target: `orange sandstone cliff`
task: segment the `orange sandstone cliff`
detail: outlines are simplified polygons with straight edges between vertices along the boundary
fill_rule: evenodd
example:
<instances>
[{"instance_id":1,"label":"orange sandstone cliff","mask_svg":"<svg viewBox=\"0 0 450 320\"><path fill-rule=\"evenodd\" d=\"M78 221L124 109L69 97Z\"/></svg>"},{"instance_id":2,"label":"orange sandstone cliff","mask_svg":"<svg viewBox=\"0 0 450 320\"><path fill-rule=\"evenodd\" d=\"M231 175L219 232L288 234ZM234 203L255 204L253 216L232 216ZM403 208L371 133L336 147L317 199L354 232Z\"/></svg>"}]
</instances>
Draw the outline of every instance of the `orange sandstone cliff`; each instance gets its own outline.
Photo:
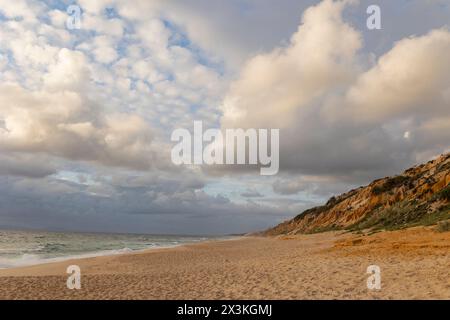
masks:
<instances>
[{"instance_id":1,"label":"orange sandstone cliff","mask_svg":"<svg viewBox=\"0 0 450 320\"><path fill-rule=\"evenodd\" d=\"M352 190L339 196L330 198L325 205L306 210L291 220L282 223L261 233L267 235L310 233L334 230L360 230L364 229L381 230L393 230L418 225L429 225L450 219L450 152L429 162L406 170L400 175L376 180L367 186Z\"/></svg>"}]
</instances>

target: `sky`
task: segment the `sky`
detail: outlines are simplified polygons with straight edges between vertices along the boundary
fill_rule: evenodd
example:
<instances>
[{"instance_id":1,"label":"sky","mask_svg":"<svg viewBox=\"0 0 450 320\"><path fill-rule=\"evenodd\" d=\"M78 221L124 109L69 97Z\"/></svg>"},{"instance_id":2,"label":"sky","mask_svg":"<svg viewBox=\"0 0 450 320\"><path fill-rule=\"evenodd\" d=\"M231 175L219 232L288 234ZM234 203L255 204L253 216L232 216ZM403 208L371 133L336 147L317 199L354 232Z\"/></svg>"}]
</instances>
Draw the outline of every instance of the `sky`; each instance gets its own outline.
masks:
<instances>
[{"instance_id":1,"label":"sky","mask_svg":"<svg viewBox=\"0 0 450 320\"><path fill-rule=\"evenodd\" d=\"M62 1L0 0L0 227L57 230L175 234L228 234L261 230L292 217L306 209L323 203L330 197L425 161L450 150L450 3L446 0L351 1L189 0L96 0ZM280 169L277 175L261 176L255 168L243 165L226 166L176 165L171 162L171 134L177 127L192 130L194 121L202 121L207 128L280 128ZM367 26L367 7L374 4L381 8L381 29L370 30ZM79 6L81 15L79 28L68 28L69 5Z\"/></svg>"}]
</instances>

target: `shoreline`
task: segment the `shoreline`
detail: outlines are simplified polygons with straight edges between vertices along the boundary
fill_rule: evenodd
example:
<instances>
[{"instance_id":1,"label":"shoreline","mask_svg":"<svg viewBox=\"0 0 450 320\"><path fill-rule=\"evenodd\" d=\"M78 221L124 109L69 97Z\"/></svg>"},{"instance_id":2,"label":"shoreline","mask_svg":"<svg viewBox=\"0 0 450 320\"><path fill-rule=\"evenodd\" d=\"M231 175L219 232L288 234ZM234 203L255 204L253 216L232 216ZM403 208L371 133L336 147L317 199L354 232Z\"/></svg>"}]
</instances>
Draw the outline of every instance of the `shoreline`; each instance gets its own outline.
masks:
<instances>
[{"instance_id":1,"label":"shoreline","mask_svg":"<svg viewBox=\"0 0 450 320\"><path fill-rule=\"evenodd\" d=\"M60 262L0 270L0 299L187 299L191 300L204 299L450 299L450 280L448 276L450 232L439 233L430 228L418 227L404 230L380 232L372 235L362 235L332 232L308 235L269 237L242 237L229 240L216 240L186 244L170 248L160 248L114 255L70 260ZM80 265L81 273L81 290L69 290L66 286L67 277L66 270L70 264ZM367 267L375 264L381 267L382 290L369 290L366 285L368 276Z\"/></svg>"},{"instance_id":2,"label":"shoreline","mask_svg":"<svg viewBox=\"0 0 450 320\"><path fill-rule=\"evenodd\" d=\"M63 263L67 261L74 261L86 259L105 257L112 257L116 256L127 255L150 252L156 250L172 249L174 248L204 243L220 241L225 241L238 240L247 236L230 236L230 239L207 239L195 242L189 242L170 245L164 246L156 246L147 248L139 249L132 249L126 248L106 250L105 251L87 252L85 254L64 256L65 257L44 258L40 262L20 265L8 267L0 267L0 277L2 276L1 272L5 270L11 270L46 265L50 265L56 263Z\"/></svg>"}]
</instances>

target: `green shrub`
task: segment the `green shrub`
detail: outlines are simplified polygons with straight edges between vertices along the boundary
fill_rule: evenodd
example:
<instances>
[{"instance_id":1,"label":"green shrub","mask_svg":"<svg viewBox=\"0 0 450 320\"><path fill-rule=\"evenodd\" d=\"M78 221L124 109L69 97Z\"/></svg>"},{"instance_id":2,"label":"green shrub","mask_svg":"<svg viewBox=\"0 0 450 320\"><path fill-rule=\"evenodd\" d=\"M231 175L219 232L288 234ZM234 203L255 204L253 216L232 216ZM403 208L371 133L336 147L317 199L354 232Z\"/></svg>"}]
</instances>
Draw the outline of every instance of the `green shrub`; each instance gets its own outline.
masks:
<instances>
[{"instance_id":1,"label":"green shrub","mask_svg":"<svg viewBox=\"0 0 450 320\"><path fill-rule=\"evenodd\" d=\"M406 228L416 226L428 226L436 224L440 221L444 221L450 219L450 206L444 206L433 212L428 212L428 206L425 204L417 205L413 202L405 202L403 203L399 203L389 208L380 208L368 214L362 219L348 228L351 231L355 231L367 229L376 230L393 230Z\"/></svg>"},{"instance_id":2,"label":"green shrub","mask_svg":"<svg viewBox=\"0 0 450 320\"><path fill-rule=\"evenodd\" d=\"M383 194L381 193L387 192L410 181L411 177L407 176L400 175L400 176L393 177L388 179L384 184L380 186L376 186L372 189L372 193L376 195Z\"/></svg>"},{"instance_id":3,"label":"green shrub","mask_svg":"<svg viewBox=\"0 0 450 320\"><path fill-rule=\"evenodd\" d=\"M450 202L450 185L448 185L448 186L439 192L439 198L442 199L449 200Z\"/></svg>"},{"instance_id":4,"label":"green shrub","mask_svg":"<svg viewBox=\"0 0 450 320\"><path fill-rule=\"evenodd\" d=\"M321 213L322 213L330 208L330 206L324 205L320 206L319 206L308 209L304 211L301 214L297 215L294 219L294 221L297 221L302 219L312 217L310 216L315 216Z\"/></svg>"},{"instance_id":5,"label":"green shrub","mask_svg":"<svg viewBox=\"0 0 450 320\"><path fill-rule=\"evenodd\" d=\"M436 228L438 232L446 232L450 231L450 221L448 220L446 221L442 221L437 224L437 228Z\"/></svg>"}]
</instances>

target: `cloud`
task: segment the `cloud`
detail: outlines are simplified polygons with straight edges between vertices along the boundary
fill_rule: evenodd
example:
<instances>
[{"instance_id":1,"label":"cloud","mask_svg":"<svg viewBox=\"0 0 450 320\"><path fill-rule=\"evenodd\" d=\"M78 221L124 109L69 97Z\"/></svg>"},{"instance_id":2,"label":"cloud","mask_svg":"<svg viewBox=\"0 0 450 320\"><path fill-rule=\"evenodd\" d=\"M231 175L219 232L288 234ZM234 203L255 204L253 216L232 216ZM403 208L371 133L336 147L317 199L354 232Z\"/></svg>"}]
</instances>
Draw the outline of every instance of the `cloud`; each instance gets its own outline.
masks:
<instances>
[{"instance_id":1,"label":"cloud","mask_svg":"<svg viewBox=\"0 0 450 320\"><path fill-rule=\"evenodd\" d=\"M94 40L94 48L92 52L95 57L96 60L101 63L108 64L118 59L118 55L116 50L114 42L109 38L105 36L97 36Z\"/></svg>"},{"instance_id":2,"label":"cloud","mask_svg":"<svg viewBox=\"0 0 450 320\"><path fill-rule=\"evenodd\" d=\"M94 31L97 34L111 36L109 37L119 38L123 36L125 31L125 25L124 21L118 18L108 18L103 15L96 15L88 13L83 15L82 24L82 28Z\"/></svg>"},{"instance_id":3,"label":"cloud","mask_svg":"<svg viewBox=\"0 0 450 320\"><path fill-rule=\"evenodd\" d=\"M82 182L50 177L37 179L14 177L7 180L0 176L0 209L3 224L12 221L14 226L59 229L68 227L67 221L70 221L70 230L117 232L170 233L187 234L224 234L228 232L245 232L268 227L273 219L278 220L286 215L286 211L282 211L253 203L235 204L222 195L211 196L202 191L199 183L179 185L178 181L151 174L147 175L120 174L116 176L111 172L104 176L98 173L98 177ZM193 177L183 176L183 181L193 181ZM114 175L112 180L107 176Z\"/></svg>"},{"instance_id":4,"label":"cloud","mask_svg":"<svg viewBox=\"0 0 450 320\"><path fill-rule=\"evenodd\" d=\"M0 89L0 124L0 146L4 151L24 154L41 153L71 161L87 161L96 164L146 170L156 167L179 172L180 168L175 168L171 165L167 131L175 127L191 125L191 112L210 122L217 121L218 113L215 109L223 84L217 71L200 62L194 51L171 42L170 38L179 37L178 41L184 41L158 17L136 21L132 28L125 29L131 22L118 15L122 8L116 1L98 1L93 4L82 2L83 21L81 30L68 32L63 21L67 14L64 10L51 9L45 18L45 6L40 10L32 11L36 19L25 24L23 20L7 19L1 21L2 27L0 31L3 41L0 47L2 73ZM8 12L20 12L20 3L16 9L4 6ZM111 8L114 16L107 16L106 8Z\"/></svg>"},{"instance_id":5,"label":"cloud","mask_svg":"<svg viewBox=\"0 0 450 320\"><path fill-rule=\"evenodd\" d=\"M84 55L80 52L61 49L55 64L49 65L47 73L43 75L43 85L41 89L30 91L16 83L5 83L0 86L0 118L3 124L0 130L0 147L11 152L37 153L42 152L72 160L94 161L105 165L122 166L140 169L149 169L156 158L152 145L153 135L147 123L139 116L117 112L105 113L105 108L90 99L88 95L89 89L87 85L90 80L89 69Z\"/></svg>"},{"instance_id":6,"label":"cloud","mask_svg":"<svg viewBox=\"0 0 450 320\"><path fill-rule=\"evenodd\" d=\"M32 1L22 0L12 1L4 0L0 0L0 12L6 17L10 19L21 18L27 23L31 22L35 22L37 19L37 15L43 12L43 7L38 2Z\"/></svg>"},{"instance_id":7,"label":"cloud","mask_svg":"<svg viewBox=\"0 0 450 320\"><path fill-rule=\"evenodd\" d=\"M247 189L245 192L241 193L241 196L247 198L259 198L264 196L256 190L254 189Z\"/></svg>"},{"instance_id":8,"label":"cloud","mask_svg":"<svg viewBox=\"0 0 450 320\"><path fill-rule=\"evenodd\" d=\"M78 2L85 12L95 15L101 15L104 9L108 7L112 7L113 5L116 1L112 0L97 0L93 1L87 0L79 0Z\"/></svg>"},{"instance_id":9,"label":"cloud","mask_svg":"<svg viewBox=\"0 0 450 320\"><path fill-rule=\"evenodd\" d=\"M280 194L287 195L297 194L298 192L307 190L310 185L299 179L287 179L283 181L281 180L276 180L273 184L273 189L276 193Z\"/></svg>"},{"instance_id":10,"label":"cloud","mask_svg":"<svg viewBox=\"0 0 450 320\"><path fill-rule=\"evenodd\" d=\"M239 79L232 84L230 90L223 103L223 110L222 127L261 127L282 128L294 125L299 112L311 105L319 97L350 82L356 74L356 52L361 46L361 39L359 33L342 20L341 14L347 2L335 2L327 0L306 10L303 15L302 22L298 30L292 37L288 46L274 49L271 53L257 55L248 61L242 71Z\"/></svg>"},{"instance_id":11,"label":"cloud","mask_svg":"<svg viewBox=\"0 0 450 320\"><path fill-rule=\"evenodd\" d=\"M420 37L412 37L400 41L388 52L380 58L374 67L360 75L355 83L347 91L343 107L339 107L336 113L344 112L346 117L350 117L355 121L372 122L379 123L387 120L391 121L398 118L411 116L427 118L450 113L448 106L450 102L446 93L450 88L450 59L448 59L448 53L450 49L450 32L446 29L438 29Z\"/></svg>"},{"instance_id":12,"label":"cloud","mask_svg":"<svg viewBox=\"0 0 450 320\"><path fill-rule=\"evenodd\" d=\"M357 187L359 183L364 183L364 181L355 181L354 178L329 176L323 175L318 176L302 175L294 177L288 175L284 175L277 178L272 185L273 190L276 194L285 195L295 195L302 194L308 199L327 199L333 195L337 195L349 191L349 190Z\"/></svg>"},{"instance_id":13,"label":"cloud","mask_svg":"<svg viewBox=\"0 0 450 320\"><path fill-rule=\"evenodd\" d=\"M450 32L445 29L434 30L420 37L412 37L399 41L372 66L366 64L370 59L370 53L363 53L362 35L343 19L343 10L354 2L325 0L304 12L301 24L288 45L276 48L270 52L257 55L245 64L239 78L233 82L223 102L222 127L263 128L280 128L280 170L298 174L334 176L343 179L350 177L355 181L365 181L384 175L394 173L417 161L423 153L439 153L444 151L442 141L448 137L445 129L446 123L441 121L439 126L427 126L428 121L435 122L450 113L448 95L450 84L448 50ZM275 190L281 193L295 193L302 190L302 185L293 183L275 184ZM429 127L434 127L434 135L443 134L422 144L416 143L430 133L424 131ZM403 138L406 131L410 131L410 139Z\"/></svg>"},{"instance_id":14,"label":"cloud","mask_svg":"<svg viewBox=\"0 0 450 320\"><path fill-rule=\"evenodd\" d=\"M63 48L59 50L55 63L49 64L47 73L43 75L44 87L50 91L65 90L76 92L83 90L89 81L89 71L86 58L83 53Z\"/></svg>"},{"instance_id":15,"label":"cloud","mask_svg":"<svg viewBox=\"0 0 450 320\"><path fill-rule=\"evenodd\" d=\"M264 228L338 193L381 176L394 173L414 162L425 160L449 148L450 126L449 52L448 9L443 3L425 7L422 1L409 1L407 6L382 0L383 32L368 32L365 27L367 1L362 0L359 7L351 5L356 1L280 1L260 0L216 2L205 0L167 1L79 0L83 13L81 30L66 30L67 13L63 2L0 1L0 213L4 222L13 225L144 232L222 231L239 232ZM192 129L193 120L203 120L205 127L280 128L280 174L265 180L245 167L225 166L220 168L174 167L170 160L170 134L174 128ZM395 16L401 6L402 17Z\"/></svg>"},{"instance_id":16,"label":"cloud","mask_svg":"<svg viewBox=\"0 0 450 320\"><path fill-rule=\"evenodd\" d=\"M5 155L0 155L0 175L4 175L19 176L33 178L42 178L53 174L57 172L56 166L46 157L33 155L33 156L18 154L9 154Z\"/></svg>"}]
</instances>

